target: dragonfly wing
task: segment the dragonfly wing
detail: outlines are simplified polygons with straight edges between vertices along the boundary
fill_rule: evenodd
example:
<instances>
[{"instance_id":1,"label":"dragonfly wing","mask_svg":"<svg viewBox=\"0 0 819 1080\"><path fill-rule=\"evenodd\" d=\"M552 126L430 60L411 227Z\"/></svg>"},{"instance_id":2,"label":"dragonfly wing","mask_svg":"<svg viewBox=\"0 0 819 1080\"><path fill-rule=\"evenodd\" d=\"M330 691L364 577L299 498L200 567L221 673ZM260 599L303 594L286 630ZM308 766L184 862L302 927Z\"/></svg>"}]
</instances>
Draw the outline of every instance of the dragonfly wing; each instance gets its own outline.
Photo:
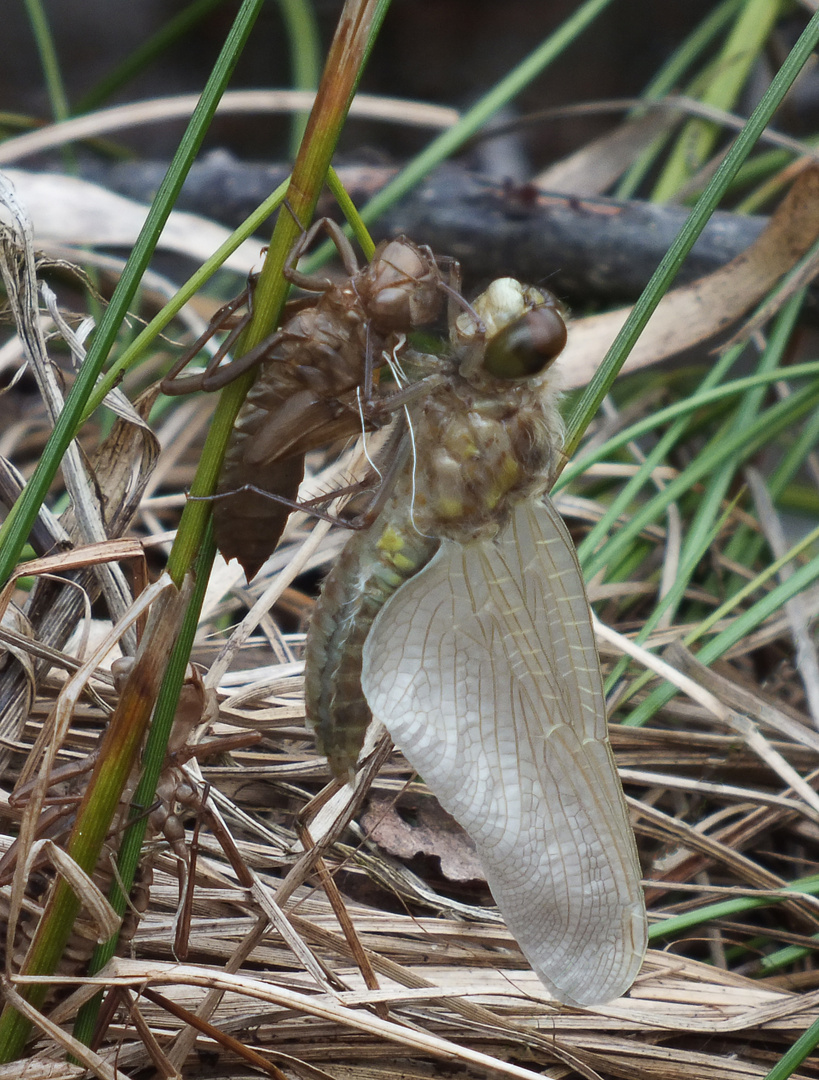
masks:
<instances>
[{"instance_id":1,"label":"dragonfly wing","mask_svg":"<svg viewBox=\"0 0 819 1080\"><path fill-rule=\"evenodd\" d=\"M623 994L637 976L646 947L646 921L637 852L607 734L602 682L582 577L567 529L549 501L522 503L497 539L461 545L446 540L433 560L392 597L377 616L365 645L362 685L370 707L432 791L475 841L492 893L523 952L545 985L564 1003L580 1005L602 1004Z\"/></svg>"}]
</instances>

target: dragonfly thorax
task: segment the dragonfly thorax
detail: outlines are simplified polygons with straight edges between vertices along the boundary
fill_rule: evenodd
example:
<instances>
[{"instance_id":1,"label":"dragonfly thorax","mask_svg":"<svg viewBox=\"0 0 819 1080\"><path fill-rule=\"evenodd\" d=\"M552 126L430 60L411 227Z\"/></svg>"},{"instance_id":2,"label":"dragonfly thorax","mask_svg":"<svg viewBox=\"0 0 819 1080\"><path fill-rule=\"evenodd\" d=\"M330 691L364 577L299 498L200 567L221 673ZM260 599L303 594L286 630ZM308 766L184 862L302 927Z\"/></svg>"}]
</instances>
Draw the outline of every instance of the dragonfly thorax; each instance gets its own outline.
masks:
<instances>
[{"instance_id":1,"label":"dragonfly thorax","mask_svg":"<svg viewBox=\"0 0 819 1080\"><path fill-rule=\"evenodd\" d=\"M413 522L421 533L462 542L492 537L504 527L515 505L549 489L562 442L563 427L556 407L558 394L540 378L511 387L505 383L502 394L484 378L477 387L473 381L456 374L431 392L411 418L415 435L416 463L414 478Z\"/></svg>"},{"instance_id":2,"label":"dragonfly thorax","mask_svg":"<svg viewBox=\"0 0 819 1080\"><path fill-rule=\"evenodd\" d=\"M506 277L495 281L454 324L452 336L453 354L443 365L447 375L409 410L415 445L415 471L413 479L413 524L423 534L461 542L491 538L505 527L515 506L550 488L563 439L563 425L558 409L560 384L551 364L566 343L566 331L557 300L549 294Z\"/></svg>"}]
</instances>

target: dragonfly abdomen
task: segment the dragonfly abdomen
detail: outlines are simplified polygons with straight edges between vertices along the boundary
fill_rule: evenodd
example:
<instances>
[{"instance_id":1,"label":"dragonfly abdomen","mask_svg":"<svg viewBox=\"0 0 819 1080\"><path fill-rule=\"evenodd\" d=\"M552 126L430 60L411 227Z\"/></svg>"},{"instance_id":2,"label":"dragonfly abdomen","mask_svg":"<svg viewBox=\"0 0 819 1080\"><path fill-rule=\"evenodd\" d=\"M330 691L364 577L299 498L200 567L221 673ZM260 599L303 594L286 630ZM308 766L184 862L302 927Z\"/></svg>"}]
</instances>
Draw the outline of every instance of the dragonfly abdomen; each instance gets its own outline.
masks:
<instances>
[{"instance_id":1,"label":"dragonfly abdomen","mask_svg":"<svg viewBox=\"0 0 819 1080\"><path fill-rule=\"evenodd\" d=\"M382 529L369 529L351 537L325 582L310 624L305 651L305 699L308 724L315 730L319 748L327 757L334 775L345 780L354 769L372 715L361 688L362 649L374 619L389 597L432 558L439 545L437 538L422 535L410 526L411 494L401 484L391 497L391 512L382 516L388 524Z\"/></svg>"}]
</instances>

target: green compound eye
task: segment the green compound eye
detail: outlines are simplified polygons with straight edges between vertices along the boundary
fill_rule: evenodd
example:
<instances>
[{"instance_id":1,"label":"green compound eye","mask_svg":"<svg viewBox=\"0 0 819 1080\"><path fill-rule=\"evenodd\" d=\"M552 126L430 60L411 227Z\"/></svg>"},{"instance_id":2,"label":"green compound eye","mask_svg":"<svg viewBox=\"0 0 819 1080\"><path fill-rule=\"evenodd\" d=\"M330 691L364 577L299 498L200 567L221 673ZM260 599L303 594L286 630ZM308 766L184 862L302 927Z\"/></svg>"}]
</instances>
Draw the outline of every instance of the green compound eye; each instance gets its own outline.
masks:
<instances>
[{"instance_id":1,"label":"green compound eye","mask_svg":"<svg viewBox=\"0 0 819 1080\"><path fill-rule=\"evenodd\" d=\"M487 345L484 360L484 370L495 378L510 380L530 378L543 372L562 351L567 341L566 325L556 308L550 305L543 305L528 312L494 336Z\"/></svg>"}]
</instances>

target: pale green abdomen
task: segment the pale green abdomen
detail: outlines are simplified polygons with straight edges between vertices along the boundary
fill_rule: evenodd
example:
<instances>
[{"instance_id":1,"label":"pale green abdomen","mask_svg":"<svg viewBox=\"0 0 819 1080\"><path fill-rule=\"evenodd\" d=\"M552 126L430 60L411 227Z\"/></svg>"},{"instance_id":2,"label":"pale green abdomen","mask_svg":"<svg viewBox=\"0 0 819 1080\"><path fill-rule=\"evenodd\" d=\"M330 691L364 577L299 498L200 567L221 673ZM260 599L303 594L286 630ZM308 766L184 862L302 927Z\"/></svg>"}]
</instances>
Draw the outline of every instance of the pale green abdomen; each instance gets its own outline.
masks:
<instances>
[{"instance_id":1,"label":"pale green abdomen","mask_svg":"<svg viewBox=\"0 0 819 1080\"><path fill-rule=\"evenodd\" d=\"M305 652L305 695L307 722L315 731L319 748L326 756L333 772L339 779L347 780L355 765L372 716L361 689L362 649L375 617L390 596L429 561L440 544L436 538L421 535L412 527L409 517L410 494L402 489L396 491L378 519L378 525L352 536L326 579L310 623Z\"/></svg>"}]
</instances>

